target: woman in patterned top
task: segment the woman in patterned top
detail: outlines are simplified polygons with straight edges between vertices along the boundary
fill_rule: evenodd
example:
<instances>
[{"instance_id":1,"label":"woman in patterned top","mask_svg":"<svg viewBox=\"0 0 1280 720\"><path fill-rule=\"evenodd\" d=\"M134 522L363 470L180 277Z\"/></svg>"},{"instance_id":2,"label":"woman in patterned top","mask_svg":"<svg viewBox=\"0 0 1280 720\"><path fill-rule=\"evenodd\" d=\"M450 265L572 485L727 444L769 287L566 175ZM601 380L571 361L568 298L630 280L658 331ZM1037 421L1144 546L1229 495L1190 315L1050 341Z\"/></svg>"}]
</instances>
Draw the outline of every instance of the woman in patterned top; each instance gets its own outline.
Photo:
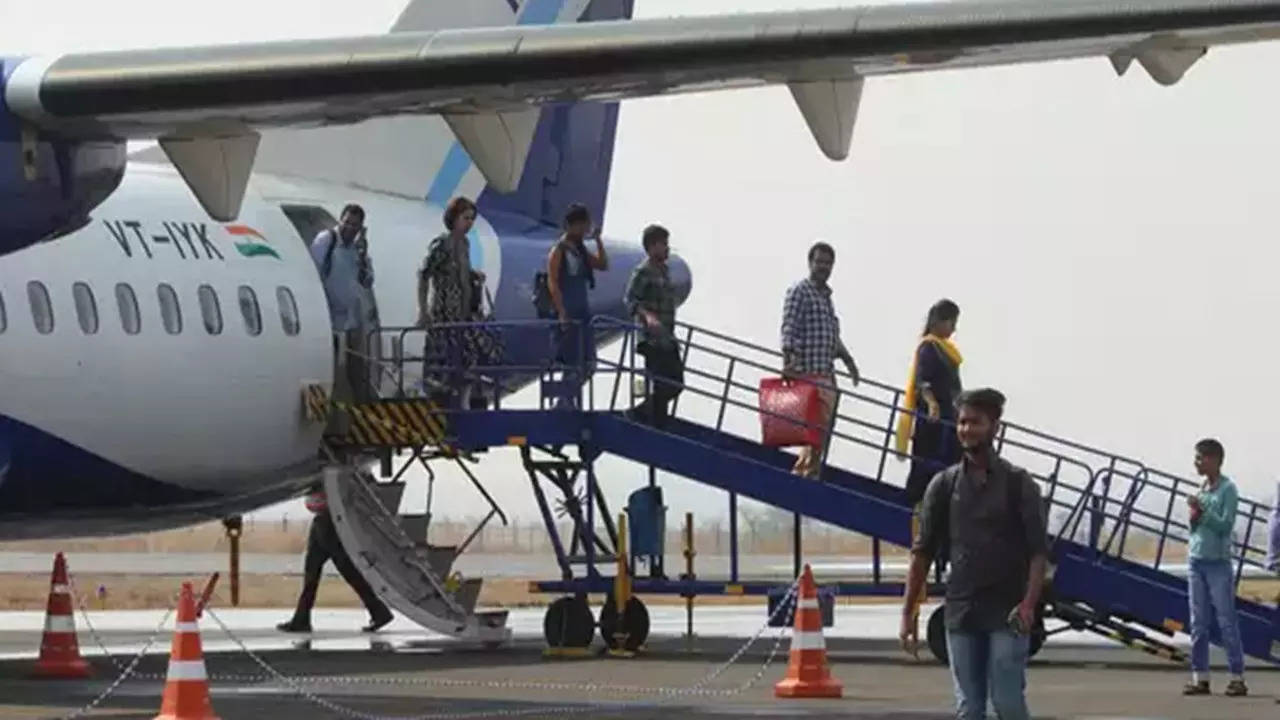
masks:
<instances>
[{"instance_id":1,"label":"woman in patterned top","mask_svg":"<svg viewBox=\"0 0 1280 720\"><path fill-rule=\"evenodd\" d=\"M485 279L484 273L471 269L469 233L476 219L476 205L467 197L456 197L447 206L443 218L446 231L432 240L418 273L418 326L428 328L424 353L425 368L448 366L448 370L424 373L424 382L434 386L434 393L444 398L449 407L465 408L470 406L475 379L473 369L482 355L483 335L481 328L433 327L442 324L474 322Z\"/></svg>"}]
</instances>

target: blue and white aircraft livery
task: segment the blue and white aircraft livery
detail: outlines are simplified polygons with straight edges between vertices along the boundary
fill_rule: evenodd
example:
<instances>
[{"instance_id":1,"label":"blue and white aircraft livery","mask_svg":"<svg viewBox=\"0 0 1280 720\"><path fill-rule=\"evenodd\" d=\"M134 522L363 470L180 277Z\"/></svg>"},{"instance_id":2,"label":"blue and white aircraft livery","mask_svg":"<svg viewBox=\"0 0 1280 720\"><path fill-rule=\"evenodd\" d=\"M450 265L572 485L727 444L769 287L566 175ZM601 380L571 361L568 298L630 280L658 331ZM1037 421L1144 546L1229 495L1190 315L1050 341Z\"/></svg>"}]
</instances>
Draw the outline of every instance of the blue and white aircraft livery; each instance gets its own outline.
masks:
<instances>
[{"instance_id":1,"label":"blue and white aircraft livery","mask_svg":"<svg viewBox=\"0 0 1280 720\"><path fill-rule=\"evenodd\" d=\"M415 272L451 196L478 198L472 264L485 272L500 321L533 318L530 290L569 203L584 202L599 222L605 210L619 100L631 97L786 83L823 154L845 158L867 76L1097 56L1101 75L1139 65L1160 84L1175 85L1212 45L1272 40L1280 33L1280 0L1011 0L973 4L895 4L858 8L632 22L631 0L413 0L388 35L306 41L32 57L0 57L0 539L129 533L226 517L288 498L318 478L320 426L304 418L300 390L308 383L332 384L334 368L327 304L307 244L351 201L366 208L378 316L384 326L409 326L416 320ZM621 318L625 271L643 257L637 242L605 239L616 272L600 273L591 300L596 312ZM511 364L531 360L536 348L508 343ZM156 139L159 145L130 157L126 141ZM690 271L676 259L675 278L687 294Z\"/></svg>"}]
</instances>

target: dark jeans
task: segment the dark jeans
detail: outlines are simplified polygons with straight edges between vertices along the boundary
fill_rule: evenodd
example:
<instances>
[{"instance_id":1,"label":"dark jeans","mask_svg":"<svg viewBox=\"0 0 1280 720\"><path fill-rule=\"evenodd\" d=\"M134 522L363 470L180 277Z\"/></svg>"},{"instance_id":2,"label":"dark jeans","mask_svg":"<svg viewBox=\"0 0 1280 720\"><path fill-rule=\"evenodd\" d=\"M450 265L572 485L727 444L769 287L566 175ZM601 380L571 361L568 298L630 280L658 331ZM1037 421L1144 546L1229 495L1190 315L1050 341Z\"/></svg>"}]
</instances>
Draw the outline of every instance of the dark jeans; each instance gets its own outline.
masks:
<instances>
[{"instance_id":1,"label":"dark jeans","mask_svg":"<svg viewBox=\"0 0 1280 720\"><path fill-rule=\"evenodd\" d=\"M584 317L571 317L569 323L556 325L552 332L552 345L556 362L565 365L562 378L563 385L552 405L557 409L579 409L583 404L582 388L590 380L595 368L596 352L593 331L590 325L590 316Z\"/></svg>"},{"instance_id":2,"label":"dark jeans","mask_svg":"<svg viewBox=\"0 0 1280 720\"><path fill-rule=\"evenodd\" d=\"M340 574L356 593L374 621L388 617L390 612L355 566L342 545L330 514L326 511L314 515L310 528L304 564L304 583L292 621L296 625L310 626L311 611L314 605L323 567L331 559Z\"/></svg>"},{"instance_id":3,"label":"dark jeans","mask_svg":"<svg viewBox=\"0 0 1280 720\"><path fill-rule=\"evenodd\" d=\"M673 344L643 344L639 350L644 356L646 369L650 374L649 385L650 389L649 397L634 409L635 416L639 419L651 423L657 427L665 427L669 414L669 405L682 391L684 371L683 363L677 345Z\"/></svg>"}]
</instances>

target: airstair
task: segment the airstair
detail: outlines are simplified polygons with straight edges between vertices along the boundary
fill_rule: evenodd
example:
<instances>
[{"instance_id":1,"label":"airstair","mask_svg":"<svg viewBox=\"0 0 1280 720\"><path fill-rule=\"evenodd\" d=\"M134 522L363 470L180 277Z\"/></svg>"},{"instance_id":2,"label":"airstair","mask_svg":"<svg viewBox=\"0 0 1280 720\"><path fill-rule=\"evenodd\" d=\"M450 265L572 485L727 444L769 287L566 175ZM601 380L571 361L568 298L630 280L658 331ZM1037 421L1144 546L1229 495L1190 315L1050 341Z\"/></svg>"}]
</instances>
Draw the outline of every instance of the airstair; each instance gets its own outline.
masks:
<instances>
[{"instance_id":1,"label":"airstair","mask_svg":"<svg viewBox=\"0 0 1280 720\"><path fill-rule=\"evenodd\" d=\"M545 623L549 643L592 636L594 622L585 601L588 594L610 594L619 552L625 553L635 594L773 594L780 583L739 578L736 525L738 499L747 498L796 514L796 562L801 558L800 518L813 519L872 538L876 556L872 582L822 579L827 594L901 594L902 583L885 582L879 567L880 543L909 547L912 510L901 487L906 464L894 449L893 432L904 402L900 388L865 379L857 386L841 376L824 468L818 481L792 475L793 454L759 444L758 381L779 374L782 359L776 351L702 328L682 324L678 330L685 361L685 384L668 426L660 430L628 419L624 411L637 402L648 378L635 351L632 325L599 317L592 324L598 338L622 336L617 348L602 349L585 385L564 380L587 369L561 366L549 358L527 364L476 369L483 381L516 388L534 381L539 392L521 405L509 406L515 395L489 409L438 411L439 443L424 442L452 460L505 446L517 448L556 552L562 577L537 584L540 591L565 595L550 607ZM1189 625L1185 569L1188 534L1184 500L1199 484L1132 459L1006 421L996 442L1001 455L1030 472L1040 484L1049 522L1051 566L1043 614L1059 624L1037 636L1075 629L1095 632L1146 652L1173 659L1183 658L1170 639ZM649 575L639 574L635 543L628 554L594 474L594 460L607 453L649 466L650 512L663 513L653 470L661 470L726 491L730 510L731 569L729 578L668 577L660 557L648 556ZM1233 558L1237 580L1263 574L1268 506L1242 497L1239 507ZM1280 664L1280 608L1241 596L1238 605L1245 653L1261 660ZM396 358L399 368L383 385L388 405L420 403L423 358ZM535 332L526 323L518 327L484 326L528 346L552 335L549 325ZM553 515L553 499L573 522L569 537L562 539ZM940 612L929 620L931 646L942 656ZM619 622L611 603L606 601L598 625ZM403 347L414 329L383 329ZM631 516L631 535L647 518Z\"/></svg>"},{"instance_id":2,"label":"airstair","mask_svg":"<svg viewBox=\"0 0 1280 720\"><path fill-rule=\"evenodd\" d=\"M405 485L401 478L415 462L428 469L428 495L434 491L435 477L427 461L446 458L461 465L463 458L449 448L441 433L441 418L433 405L421 399L396 401L379 398L361 403L346 403L332 399L324 386L310 385L303 390L307 414L312 421L326 423L325 447L330 459L322 475L329 510L340 539L358 569L385 603L421 626L456 640L488 646L504 645L511 639L506 610L477 610L482 578L464 578L452 569L457 558L488 522L496 517L506 524L506 516L481 486L480 491L489 502L491 511L460 546L441 546L429 544L430 496L424 515L399 512ZM378 482L362 468L369 457L379 457L385 470L399 450L408 450L408 458L388 482ZM479 487L474 475L464 466L468 477Z\"/></svg>"}]
</instances>

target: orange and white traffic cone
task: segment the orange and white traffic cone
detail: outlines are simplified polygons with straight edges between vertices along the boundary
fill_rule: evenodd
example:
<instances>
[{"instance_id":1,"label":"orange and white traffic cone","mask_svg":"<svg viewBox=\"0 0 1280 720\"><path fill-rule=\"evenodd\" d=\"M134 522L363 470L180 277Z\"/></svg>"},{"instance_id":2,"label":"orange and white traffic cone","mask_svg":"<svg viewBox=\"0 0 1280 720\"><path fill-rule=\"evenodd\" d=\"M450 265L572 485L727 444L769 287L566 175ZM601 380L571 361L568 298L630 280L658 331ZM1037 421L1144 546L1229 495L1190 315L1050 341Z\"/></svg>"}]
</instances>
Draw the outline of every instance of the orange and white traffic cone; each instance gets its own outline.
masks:
<instances>
[{"instance_id":1,"label":"orange and white traffic cone","mask_svg":"<svg viewBox=\"0 0 1280 720\"><path fill-rule=\"evenodd\" d=\"M218 720L211 707L206 669L203 658L202 645L197 622L196 598L190 583L183 583L179 604L177 620L160 713L154 720Z\"/></svg>"},{"instance_id":2,"label":"orange and white traffic cone","mask_svg":"<svg viewBox=\"0 0 1280 720\"><path fill-rule=\"evenodd\" d=\"M91 671L86 661L80 656L72 608L72 602L65 559L63 553L56 553L51 579L51 587L48 599L46 617L39 658L33 672L35 678L81 679L90 677Z\"/></svg>"},{"instance_id":3,"label":"orange and white traffic cone","mask_svg":"<svg viewBox=\"0 0 1280 720\"><path fill-rule=\"evenodd\" d=\"M830 676L822 628L822 620L816 587L810 567L806 564L800 581L790 653L790 658L786 676L775 685L775 696L781 698L842 698L842 684Z\"/></svg>"}]
</instances>

